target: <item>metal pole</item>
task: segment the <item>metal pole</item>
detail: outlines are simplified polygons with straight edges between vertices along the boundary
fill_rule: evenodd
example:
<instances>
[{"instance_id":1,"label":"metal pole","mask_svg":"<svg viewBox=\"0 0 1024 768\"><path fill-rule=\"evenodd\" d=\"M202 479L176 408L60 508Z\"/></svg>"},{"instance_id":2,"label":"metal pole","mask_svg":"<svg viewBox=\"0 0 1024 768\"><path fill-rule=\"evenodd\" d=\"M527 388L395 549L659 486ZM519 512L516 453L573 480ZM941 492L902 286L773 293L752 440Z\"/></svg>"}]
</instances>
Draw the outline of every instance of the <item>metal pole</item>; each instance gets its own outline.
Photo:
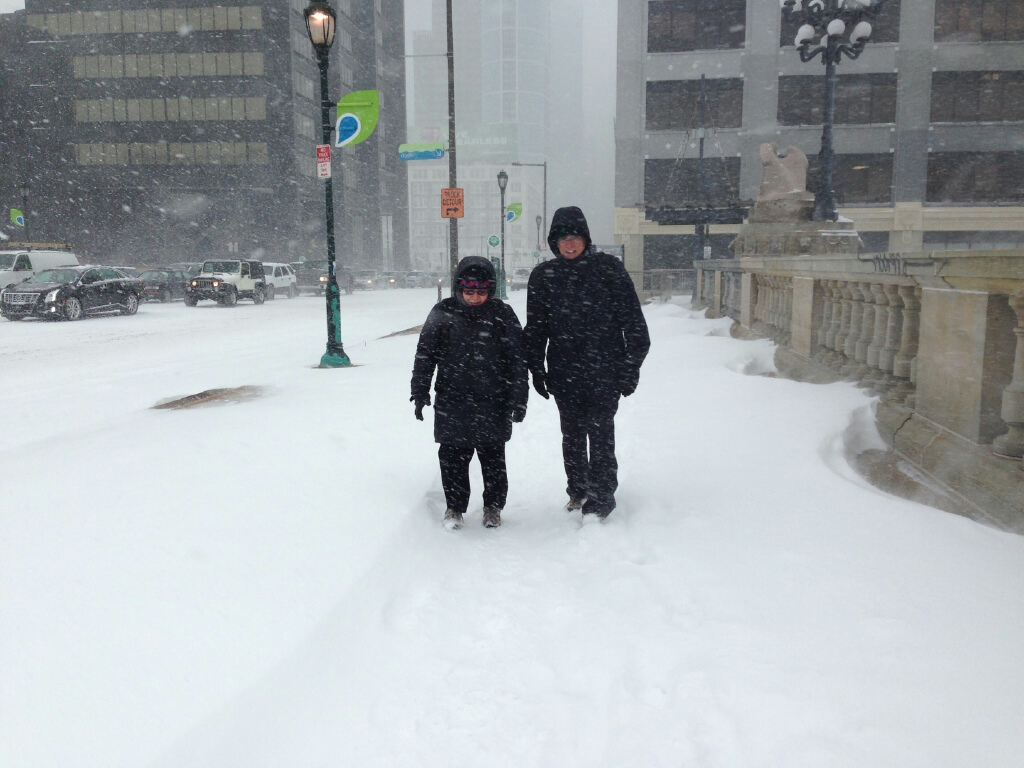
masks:
<instances>
[{"instance_id":1,"label":"metal pole","mask_svg":"<svg viewBox=\"0 0 1024 768\"><path fill-rule=\"evenodd\" d=\"M503 300L507 300L504 272L505 274L505 223L506 219L505 210L505 191L502 187L500 190L501 204L501 231L500 233L501 245L500 266L498 278L499 283L498 298Z\"/></svg>"},{"instance_id":2,"label":"metal pole","mask_svg":"<svg viewBox=\"0 0 1024 768\"><path fill-rule=\"evenodd\" d=\"M548 166L546 159L543 163L543 199L544 221L544 231L547 232L547 164Z\"/></svg>"},{"instance_id":3,"label":"metal pole","mask_svg":"<svg viewBox=\"0 0 1024 768\"><path fill-rule=\"evenodd\" d=\"M447 26L448 101L449 115L449 188L457 188L455 112L454 48L453 25L453 0L446 0ZM458 219L449 219L450 287L451 295L455 294L455 275L459 259L458 224Z\"/></svg>"},{"instance_id":4,"label":"metal pole","mask_svg":"<svg viewBox=\"0 0 1024 768\"><path fill-rule=\"evenodd\" d=\"M24 235L24 239L26 243L31 242L29 230L29 219L28 198L27 194L23 193L22 198L23 205Z\"/></svg>"},{"instance_id":5,"label":"metal pole","mask_svg":"<svg viewBox=\"0 0 1024 768\"><path fill-rule=\"evenodd\" d=\"M328 283L325 291L328 335L326 351L321 360L320 367L346 367L352 365L343 347L340 324L340 294L336 277L336 251L335 247L333 189L332 178L328 177L325 182L327 251L328 255ZM328 67L329 63L329 49L316 49L320 78L321 109L322 127L322 143L327 145L331 143L332 124L330 112L332 106L329 97Z\"/></svg>"},{"instance_id":6,"label":"metal pole","mask_svg":"<svg viewBox=\"0 0 1024 768\"><path fill-rule=\"evenodd\" d=\"M826 71L826 88L821 149L819 153L819 181L813 214L813 221L837 221L838 214L833 185L833 173L834 159L833 136L837 74L836 67L838 56L838 38L829 34L826 49L823 54Z\"/></svg>"}]
</instances>

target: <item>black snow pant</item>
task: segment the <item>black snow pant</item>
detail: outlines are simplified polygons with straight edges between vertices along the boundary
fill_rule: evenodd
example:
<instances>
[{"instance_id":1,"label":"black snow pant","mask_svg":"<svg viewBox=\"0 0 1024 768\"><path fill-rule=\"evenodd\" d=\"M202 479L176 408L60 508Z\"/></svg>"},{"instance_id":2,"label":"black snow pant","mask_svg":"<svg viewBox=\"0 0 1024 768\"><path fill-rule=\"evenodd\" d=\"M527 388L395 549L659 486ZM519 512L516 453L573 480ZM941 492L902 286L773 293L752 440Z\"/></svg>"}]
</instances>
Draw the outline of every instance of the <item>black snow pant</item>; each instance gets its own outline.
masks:
<instances>
[{"instance_id":1,"label":"black snow pant","mask_svg":"<svg viewBox=\"0 0 1024 768\"><path fill-rule=\"evenodd\" d=\"M469 466L475 451L480 461L484 483L483 500L485 507L505 508L508 489L504 442L486 446L468 447L446 444L441 444L438 451L443 487L448 508L463 514L467 511L470 495L470 485Z\"/></svg>"},{"instance_id":2,"label":"black snow pant","mask_svg":"<svg viewBox=\"0 0 1024 768\"><path fill-rule=\"evenodd\" d=\"M607 516L615 507L614 495L617 488L617 461L615 455L614 417L618 407L618 399L605 402L583 402L556 397L561 422L563 457L568 483L567 492L571 499L587 499L582 510L586 514L596 514L602 517Z\"/></svg>"}]
</instances>

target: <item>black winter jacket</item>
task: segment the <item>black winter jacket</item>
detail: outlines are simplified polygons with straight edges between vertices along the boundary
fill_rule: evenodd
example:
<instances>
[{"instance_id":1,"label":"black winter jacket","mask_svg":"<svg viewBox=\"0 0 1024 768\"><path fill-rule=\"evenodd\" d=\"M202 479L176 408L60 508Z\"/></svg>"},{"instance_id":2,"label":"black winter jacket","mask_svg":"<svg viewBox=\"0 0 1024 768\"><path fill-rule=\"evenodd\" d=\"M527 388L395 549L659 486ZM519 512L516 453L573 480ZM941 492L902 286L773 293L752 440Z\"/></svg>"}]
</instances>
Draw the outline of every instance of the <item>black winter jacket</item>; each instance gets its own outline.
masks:
<instances>
[{"instance_id":1,"label":"black winter jacket","mask_svg":"<svg viewBox=\"0 0 1024 768\"><path fill-rule=\"evenodd\" d=\"M445 298L431 310L419 337L411 385L412 398L425 400L429 396L431 380L436 366L434 435L436 443L474 447L507 442L511 438L513 410L517 407L525 409L528 398L528 385L525 360L522 350L522 329L514 311L506 304L493 298L480 307L469 307L455 298Z\"/></svg>"},{"instance_id":2,"label":"black winter jacket","mask_svg":"<svg viewBox=\"0 0 1024 768\"><path fill-rule=\"evenodd\" d=\"M623 379L637 374L649 350L650 338L637 293L623 263L615 257L593 249L585 218L579 208L561 208L553 216L549 241L553 253L558 253L557 238L567 233L581 235L588 243L586 251L573 261L560 256L538 265L533 271L528 284L526 343L528 365L532 373L546 376L548 390L558 399L594 402L615 401L619 396Z\"/></svg>"}]
</instances>

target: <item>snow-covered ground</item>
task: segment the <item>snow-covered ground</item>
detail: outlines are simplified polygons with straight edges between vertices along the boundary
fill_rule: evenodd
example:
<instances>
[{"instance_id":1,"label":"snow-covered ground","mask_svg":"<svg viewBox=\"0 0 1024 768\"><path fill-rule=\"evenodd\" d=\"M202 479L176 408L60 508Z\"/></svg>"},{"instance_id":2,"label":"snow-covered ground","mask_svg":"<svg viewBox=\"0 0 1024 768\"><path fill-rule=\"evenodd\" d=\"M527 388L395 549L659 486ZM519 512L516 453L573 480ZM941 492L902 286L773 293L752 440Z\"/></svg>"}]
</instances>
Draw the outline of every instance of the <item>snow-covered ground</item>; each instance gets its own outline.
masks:
<instances>
[{"instance_id":1,"label":"snow-covered ground","mask_svg":"<svg viewBox=\"0 0 1024 768\"><path fill-rule=\"evenodd\" d=\"M593 766L1018 768L1024 764L1024 539L878 492L849 469L847 452L876 444L868 397L848 385L814 386L758 375L771 370L771 344L732 340L726 323L672 304L647 307L654 343L636 396L623 401L619 417L620 507L606 525L579 526L579 515L566 513L556 409L535 396L509 447L510 497L502 529L480 528L478 493L466 529L446 533L431 424L414 421L407 391L416 336L380 337L422 323L435 297L429 290L343 296L345 346L360 368L315 370L326 337L323 304L311 298L236 307L144 305L137 317L0 325L0 761L7 768L427 766ZM156 403L216 387L263 386L265 396L248 402L175 411L150 409ZM512 301L522 318L524 295Z\"/></svg>"}]
</instances>

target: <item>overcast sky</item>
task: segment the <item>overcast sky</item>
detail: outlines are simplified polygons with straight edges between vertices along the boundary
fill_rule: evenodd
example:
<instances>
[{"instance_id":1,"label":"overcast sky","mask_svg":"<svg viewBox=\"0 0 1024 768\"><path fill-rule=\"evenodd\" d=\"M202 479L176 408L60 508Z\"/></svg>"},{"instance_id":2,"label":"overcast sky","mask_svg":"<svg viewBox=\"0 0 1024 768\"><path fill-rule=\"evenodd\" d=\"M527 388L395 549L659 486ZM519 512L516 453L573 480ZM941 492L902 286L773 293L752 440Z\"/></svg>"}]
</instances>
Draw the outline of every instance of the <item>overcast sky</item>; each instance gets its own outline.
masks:
<instances>
[{"instance_id":1,"label":"overcast sky","mask_svg":"<svg viewBox=\"0 0 1024 768\"><path fill-rule=\"evenodd\" d=\"M10 12L16 10L23 9L25 6L24 0L0 0L0 13Z\"/></svg>"}]
</instances>

